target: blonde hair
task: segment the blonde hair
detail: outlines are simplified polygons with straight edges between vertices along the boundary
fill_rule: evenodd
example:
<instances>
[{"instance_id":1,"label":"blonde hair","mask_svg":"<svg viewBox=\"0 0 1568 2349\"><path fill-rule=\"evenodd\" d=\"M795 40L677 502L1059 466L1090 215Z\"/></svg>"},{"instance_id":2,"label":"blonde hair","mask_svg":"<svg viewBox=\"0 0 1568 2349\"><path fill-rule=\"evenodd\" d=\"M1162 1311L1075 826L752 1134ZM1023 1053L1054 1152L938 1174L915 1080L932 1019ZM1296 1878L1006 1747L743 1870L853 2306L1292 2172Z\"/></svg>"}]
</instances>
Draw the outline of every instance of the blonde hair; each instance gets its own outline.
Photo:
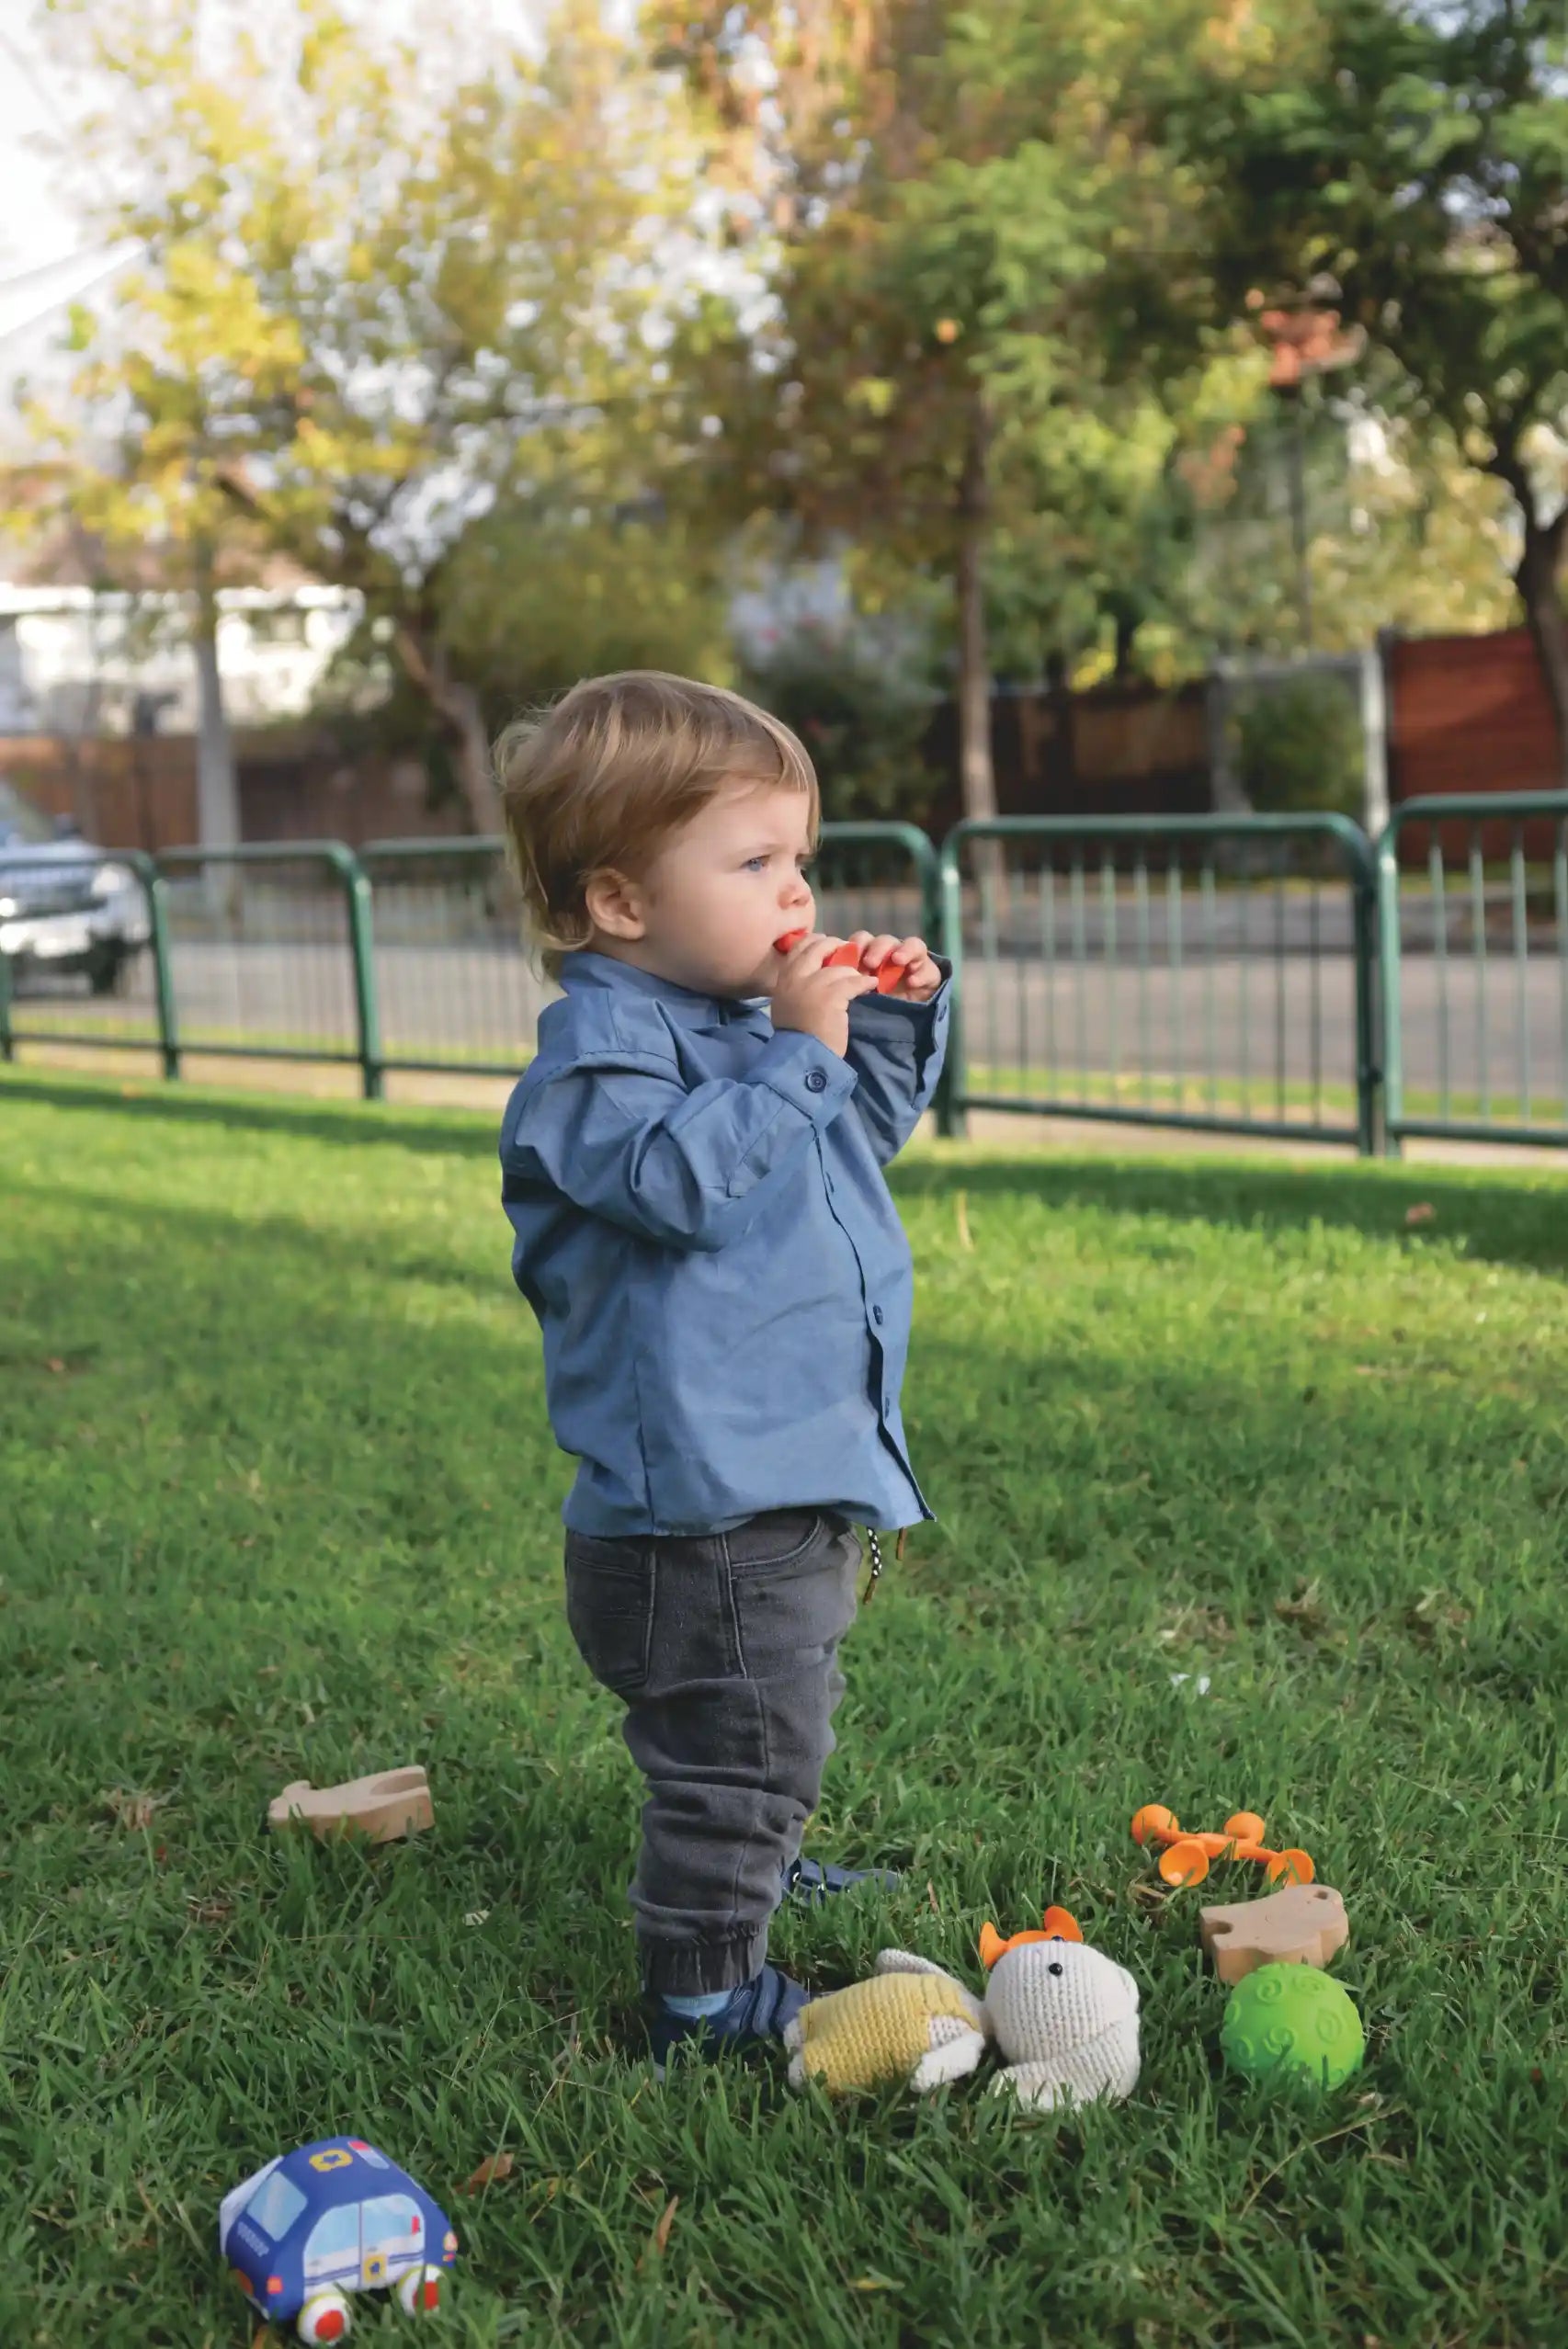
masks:
<instances>
[{"instance_id":1,"label":"blonde hair","mask_svg":"<svg viewBox=\"0 0 1568 2349\"><path fill-rule=\"evenodd\" d=\"M530 932L545 971L556 977L563 955L586 946L594 934L585 891L593 874L611 868L636 876L689 820L730 784L772 786L809 792L812 842L821 818L818 785L812 761L794 733L779 721L732 691L657 671L628 671L580 681L549 707L507 727L494 747L496 779Z\"/></svg>"}]
</instances>

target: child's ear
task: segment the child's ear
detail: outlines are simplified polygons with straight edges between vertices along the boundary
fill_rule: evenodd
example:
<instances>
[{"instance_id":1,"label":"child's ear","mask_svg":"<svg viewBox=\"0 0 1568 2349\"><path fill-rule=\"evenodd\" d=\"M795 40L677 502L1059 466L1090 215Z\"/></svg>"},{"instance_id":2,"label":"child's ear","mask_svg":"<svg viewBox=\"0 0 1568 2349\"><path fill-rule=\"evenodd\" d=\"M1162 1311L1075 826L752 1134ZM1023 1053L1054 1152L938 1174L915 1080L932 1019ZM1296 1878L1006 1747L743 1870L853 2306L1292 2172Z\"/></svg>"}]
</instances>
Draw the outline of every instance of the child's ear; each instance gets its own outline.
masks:
<instances>
[{"instance_id":1,"label":"child's ear","mask_svg":"<svg viewBox=\"0 0 1568 2349\"><path fill-rule=\"evenodd\" d=\"M590 918L599 933L629 942L641 939L646 932L642 892L635 882L609 868L592 874L584 887L584 903Z\"/></svg>"}]
</instances>

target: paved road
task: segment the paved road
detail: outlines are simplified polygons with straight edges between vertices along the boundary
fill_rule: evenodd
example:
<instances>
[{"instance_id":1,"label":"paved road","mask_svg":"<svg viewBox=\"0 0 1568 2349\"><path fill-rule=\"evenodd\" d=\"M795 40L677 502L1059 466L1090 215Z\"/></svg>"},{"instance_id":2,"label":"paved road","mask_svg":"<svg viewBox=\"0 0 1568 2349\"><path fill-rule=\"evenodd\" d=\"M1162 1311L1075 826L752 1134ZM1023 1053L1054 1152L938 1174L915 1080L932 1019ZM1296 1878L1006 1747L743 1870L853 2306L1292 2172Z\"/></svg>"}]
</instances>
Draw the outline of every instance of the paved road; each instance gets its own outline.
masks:
<instances>
[{"instance_id":1,"label":"paved road","mask_svg":"<svg viewBox=\"0 0 1568 2349\"><path fill-rule=\"evenodd\" d=\"M967 1055L976 1086L1040 1095L1040 1072L1057 1070L1056 1098L1073 1098L1080 1071L1093 1074L1090 1097L1142 1100L1139 1072L1151 1072L1153 1097L1173 1106L1177 1080L1198 1089L1186 1106L1201 1110L1210 1072L1231 1099L1246 1082L1255 1116L1273 1115L1273 1086L1347 1088L1354 1084L1354 977L1348 954L1221 954L1176 971L1065 964L1011 955L967 964L964 1000ZM1495 1116L1508 1115L1525 1067L1537 1118L1568 1097L1568 964L1536 954L1522 970L1494 958L1481 978L1472 963L1410 954L1403 964L1405 1086L1479 1096L1485 1078ZM383 1044L389 1055L513 1067L527 1054L547 991L515 949L407 944L377 951ZM353 1047L356 1032L351 968L341 942L303 940L290 947L176 943L174 967L181 1034L189 1046L248 1038ZM153 1033L150 972L143 958L126 998L101 1004L70 981L19 995L13 1011L17 1033L40 1032L63 1020L108 1032Z\"/></svg>"}]
</instances>

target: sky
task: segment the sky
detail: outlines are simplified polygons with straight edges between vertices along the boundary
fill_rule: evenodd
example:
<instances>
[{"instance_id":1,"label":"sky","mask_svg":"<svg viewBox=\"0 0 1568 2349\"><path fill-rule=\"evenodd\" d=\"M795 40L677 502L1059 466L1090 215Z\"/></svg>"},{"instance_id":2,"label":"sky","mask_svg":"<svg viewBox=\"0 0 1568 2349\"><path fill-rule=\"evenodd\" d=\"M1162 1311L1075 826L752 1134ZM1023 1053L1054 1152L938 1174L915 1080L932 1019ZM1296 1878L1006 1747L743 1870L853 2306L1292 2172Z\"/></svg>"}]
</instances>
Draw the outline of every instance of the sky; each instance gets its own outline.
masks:
<instances>
[{"instance_id":1,"label":"sky","mask_svg":"<svg viewBox=\"0 0 1568 2349\"><path fill-rule=\"evenodd\" d=\"M0 281L74 254L85 244L83 230L64 197L54 187L55 167L33 148L35 139L68 129L82 101L43 53L18 12L0 30Z\"/></svg>"},{"instance_id":2,"label":"sky","mask_svg":"<svg viewBox=\"0 0 1568 2349\"><path fill-rule=\"evenodd\" d=\"M58 161L42 150L47 140L58 140L104 93L63 72L37 34L33 8L0 0L0 419L19 375L47 379L64 305L97 288L100 299L110 293L115 264L132 256L135 247L105 249L75 210ZM449 0L347 0L351 11L371 12L383 30L417 32L422 20L446 23ZM547 0L482 0L465 13L516 34L536 24ZM205 17L216 22L224 9L239 5L252 32L264 32L269 16L281 24L294 18L292 0L198 0Z\"/></svg>"},{"instance_id":3,"label":"sky","mask_svg":"<svg viewBox=\"0 0 1568 2349\"><path fill-rule=\"evenodd\" d=\"M37 140L65 131L93 98L90 88L71 82L51 58L32 28L32 10L11 0L0 0L0 289L17 275L81 253L88 240L66 194L58 187L59 167L37 151ZM381 28L417 30L422 18L445 24L449 15L449 0L350 0L350 12L371 14ZM483 13L499 27L517 33L538 22L544 0L489 0ZM269 15L283 22L294 15L288 0L246 0L244 14L253 31L263 31ZM202 0L203 8L216 12L224 0Z\"/></svg>"}]
</instances>

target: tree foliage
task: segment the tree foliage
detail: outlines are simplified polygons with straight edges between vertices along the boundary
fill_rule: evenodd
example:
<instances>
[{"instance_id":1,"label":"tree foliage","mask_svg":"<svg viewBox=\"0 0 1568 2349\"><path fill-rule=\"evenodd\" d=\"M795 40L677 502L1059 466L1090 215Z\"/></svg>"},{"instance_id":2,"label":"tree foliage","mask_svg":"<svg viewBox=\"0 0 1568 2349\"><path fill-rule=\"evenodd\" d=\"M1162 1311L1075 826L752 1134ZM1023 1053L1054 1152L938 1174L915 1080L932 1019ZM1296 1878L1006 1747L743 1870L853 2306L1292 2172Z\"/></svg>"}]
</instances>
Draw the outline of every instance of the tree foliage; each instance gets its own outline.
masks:
<instances>
[{"instance_id":1,"label":"tree foliage","mask_svg":"<svg viewBox=\"0 0 1568 2349\"><path fill-rule=\"evenodd\" d=\"M86 129L85 153L124 195L100 225L141 239L144 258L104 319L83 319L75 401L89 432L42 415L34 420L108 533L223 551L238 541L358 592L407 681L450 743L473 823L493 821L483 709L454 625L473 613L475 568L503 538L527 580L529 514L581 505L600 515L643 490L658 443L660 394L648 324L671 294L671 269L653 248L679 253L689 197L676 119L636 51L607 29L592 0L561 0L536 47L422 18L417 44L372 29L327 0L289 0L268 11L265 36L187 0L63 0L52 12L58 41L112 84L112 100Z\"/></svg>"},{"instance_id":2,"label":"tree foliage","mask_svg":"<svg viewBox=\"0 0 1568 2349\"><path fill-rule=\"evenodd\" d=\"M1297 70L1263 85L1203 76L1173 99L1164 129L1208 186L1202 211L1218 283L1238 304L1254 287L1280 301L1331 306L1364 330L1370 363L1392 360L1403 380L1403 412L1506 488L1517 514L1517 584L1539 648L1568 753L1568 631L1557 587L1568 516L1568 35L1559 0L1470 0L1463 7L1405 0L1259 0L1257 21L1298 40Z\"/></svg>"},{"instance_id":3,"label":"tree foliage","mask_svg":"<svg viewBox=\"0 0 1568 2349\"><path fill-rule=\"evenodd\" d=\"M759 315L707 318L686 349L701 398L724 425L710 468L739 511L788 512L806 532L875 543L882 560L930 570L953 582L966 802L977 813L991 806L983 564L996 541L1022 546L1062 515L1071 449L1114 432L1165 378L1197 359L1203 277L1187 226L1187 177L1149 134L1146 60L1213 37L1210 10L1133 0L1111 11L1082 0L987 0L965 8L929 0L801 0L687 7L673 0L665 19L670 48L710 110L721 157L746 195L735 213L775 298Z\"/></svg>"}]
</instances>

